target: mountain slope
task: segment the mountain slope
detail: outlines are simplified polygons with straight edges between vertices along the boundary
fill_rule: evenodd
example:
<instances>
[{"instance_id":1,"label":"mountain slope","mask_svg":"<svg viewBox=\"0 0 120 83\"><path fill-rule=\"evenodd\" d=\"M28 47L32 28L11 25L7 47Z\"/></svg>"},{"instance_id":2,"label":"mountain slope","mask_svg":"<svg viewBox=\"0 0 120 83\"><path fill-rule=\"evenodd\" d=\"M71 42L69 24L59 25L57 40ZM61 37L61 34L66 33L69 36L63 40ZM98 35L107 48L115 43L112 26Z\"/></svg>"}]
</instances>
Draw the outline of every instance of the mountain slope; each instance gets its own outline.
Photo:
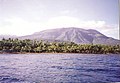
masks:
<instances>
[{"instance_id":1,"label":"mountain slope","mask_svg":"<svg viewBox=\"0 0 120 83\"><path fill-rule=\"evenodd\" d=\"M66 41L73 42L81 44L93 44L91 43L96 44L109 44L113 45L120 44L120 41L119 40L108 37L97 31L92 29L85 30L85 29L70 27L72 28L64 28L54 29L46 30L34 33L35 34L24 36L18 38L21 39L34 39L41 40L45 40L52 41L50 40L55 41L55 40L62 41Z\"/></svg>"}]
</instances>

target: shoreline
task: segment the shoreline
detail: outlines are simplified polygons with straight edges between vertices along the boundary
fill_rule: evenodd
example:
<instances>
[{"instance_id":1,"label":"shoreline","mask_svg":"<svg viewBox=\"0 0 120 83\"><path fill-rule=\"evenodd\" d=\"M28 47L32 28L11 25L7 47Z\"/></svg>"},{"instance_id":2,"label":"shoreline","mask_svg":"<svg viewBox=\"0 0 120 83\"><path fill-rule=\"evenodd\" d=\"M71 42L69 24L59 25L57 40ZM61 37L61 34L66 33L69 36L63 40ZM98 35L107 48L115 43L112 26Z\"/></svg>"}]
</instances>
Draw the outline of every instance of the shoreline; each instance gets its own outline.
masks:
<instances>
[{"instance_id":1,"label":"shoreline","mask_svg":"<svg viewBox=\"0 0 120 83\"><path fill-rule=\"evenodd\" d=\"M5 52L1 53L0 51L0 54L107 54L105 55L110 54L120 54L118 53L51 53L53 52L49 53L44 53L46 52L42 53L31 53L27 52L29 53L25 52L26 53L22 52L24 53L18 52L11 53Z\"/></svg>"}]
</instances>

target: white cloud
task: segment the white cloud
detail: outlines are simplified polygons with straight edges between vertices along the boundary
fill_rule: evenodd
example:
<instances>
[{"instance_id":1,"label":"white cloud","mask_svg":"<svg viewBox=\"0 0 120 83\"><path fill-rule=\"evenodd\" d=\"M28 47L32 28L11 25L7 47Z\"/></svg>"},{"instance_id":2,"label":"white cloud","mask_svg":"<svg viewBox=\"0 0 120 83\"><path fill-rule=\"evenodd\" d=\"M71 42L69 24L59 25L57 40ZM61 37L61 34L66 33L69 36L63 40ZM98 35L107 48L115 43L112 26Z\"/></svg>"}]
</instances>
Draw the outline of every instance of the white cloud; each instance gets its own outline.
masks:
<instances>
[{"instance_id":1,"label":"white cloud","mask_svg":"<svg viewBox=\"0 0 120 83\"><path fill-rule=\"evenodd\" d=\"M63 16L60 17L56 17L49 19L49 21L45 24L49 26L48 27L58 28L59 26L59 28L63 27L67 27L76 26L79 24L79 19L71 17Z\"/></svg>"},{"instance_id":2,"label":"white cloud","mask_svg":"<svg viewBox=\"0 0 120 83\"><path fill-rule=\"evenodd\" d=\"M93 29L100 28L106 25L105 21L93 21L95 20L87 21L82 21L77 18L65 16L61 16L59 17L55 17L48 20L49 21L44 24L45 26L43 27L50 27L55 28L68 27L78 27L88 29L92 28L90 29Z\"/></svg>"},{"instance_id":3,"label":"white cloud","mask_svg":"<svg viewBox=\"0 0 120 83\"><path fill-rule=\"evenodd\" d=\"M2 23L1 25L0 23L0 32L1 34L5 34L18 35L18 36L32 34L34 32L39 30L39 24L35 23L29 23L29 22L24 20L24 19L13 17L14 18L5 19Z\"/></svg>"},{"instance_id":4,"label":"white cloud","mask_svg":"<svg viewBox=\"0 0 120 83\"><path fill-rule=\"evenodd\" d=\"M88 28L86 27L90 28L94 28L93 29L102 27L106 24L105 23L104 21L97 21L91 20L93 21L84 21L80 23L80 26Z\"/></svg>"},{"instance_id":5,"label":"white cloud","mask_svg":"<svg viewBox=\"0 0 120 83\"><path fill-rule=\"evenodd\" d=\"M105 35L109 37L112 37L116 39L119 39L119 26L117 25L106 25L102 27L100 28L102 29L97 29Z\"/></svg>"},{"instance_id":6,"label":"white cloud","mask_svg":"<svg viewBox=\"0 0 120 83\"><path fill-rule=\"evenodd\" d=\"M28 35L33 33L36 32L47 29L57 28L68 27L77 27L87 29L94 29L99 31L107 36L117 38L118 40L119 36L118 38L119 30L118 25L109 25L104 21L94 21L96 20L88 21L82 21L77 18L65 16L59 16L61 17L56 17L52 18L47 21L45 22L47 23L37 22L30 22L21 18L16 17L8 18L10 19L5 19L1 22L0 23L0 34L8 34L21 36L22 35Z\"/></svg>"}]
</instances>

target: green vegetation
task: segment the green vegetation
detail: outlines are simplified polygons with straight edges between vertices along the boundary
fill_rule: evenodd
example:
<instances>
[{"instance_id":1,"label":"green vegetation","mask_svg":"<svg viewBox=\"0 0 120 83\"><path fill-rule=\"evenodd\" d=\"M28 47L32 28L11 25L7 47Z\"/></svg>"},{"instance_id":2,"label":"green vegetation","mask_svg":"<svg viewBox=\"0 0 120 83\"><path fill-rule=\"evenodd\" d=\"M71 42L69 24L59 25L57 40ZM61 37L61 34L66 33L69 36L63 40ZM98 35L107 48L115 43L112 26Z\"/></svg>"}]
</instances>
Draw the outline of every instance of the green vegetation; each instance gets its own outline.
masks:
<instances>
[{"instance_id":1,"label":"green vegetation","mask_svg":"<svg viewBox=\"0 0 120 83\"><path fill-rule=\"evenodd\" d=\"M69 43L63 42L51 42L53 43L48 42L33 40L26 39L24 40L13 39L9 38L10 39L5 39L3 38L0 42L0 53L87 53L102 54L112 53L115 54L120 54L120 45L114 45L116 46L110 45L98 45L88 44L90 45L85 44L85 45L78 44L72 43L74 42Z\"/></svg>"}]
</instances>

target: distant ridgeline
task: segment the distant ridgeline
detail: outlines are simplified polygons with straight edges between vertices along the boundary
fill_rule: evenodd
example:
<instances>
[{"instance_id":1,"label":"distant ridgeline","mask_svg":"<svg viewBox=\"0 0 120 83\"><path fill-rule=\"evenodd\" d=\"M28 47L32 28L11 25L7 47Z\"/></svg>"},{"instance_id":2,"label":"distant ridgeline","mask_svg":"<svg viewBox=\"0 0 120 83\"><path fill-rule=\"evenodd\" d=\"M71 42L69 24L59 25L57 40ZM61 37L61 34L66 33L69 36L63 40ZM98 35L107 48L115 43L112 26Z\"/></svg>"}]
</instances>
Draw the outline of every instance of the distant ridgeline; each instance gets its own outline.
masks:
<instances>
[{"instance_id":1,"label":"distant ridgeline","mask_svg":"<svg viewBox=\"0 0 120 83\"><path fill-rule=\"evenodd\" d=\"M78 44L71 42L51 42L41 41L43 40L39 41L37 40L23 39L25 40L14 39L8 38L10 39L6 39L2 38L4 39L0 40L0 53L85 53L90 54L88 53L99 54L106 54L110 53L115 54L120 54L120 45L109 45L93 44Z\"/></svg>"}]
</instances>

